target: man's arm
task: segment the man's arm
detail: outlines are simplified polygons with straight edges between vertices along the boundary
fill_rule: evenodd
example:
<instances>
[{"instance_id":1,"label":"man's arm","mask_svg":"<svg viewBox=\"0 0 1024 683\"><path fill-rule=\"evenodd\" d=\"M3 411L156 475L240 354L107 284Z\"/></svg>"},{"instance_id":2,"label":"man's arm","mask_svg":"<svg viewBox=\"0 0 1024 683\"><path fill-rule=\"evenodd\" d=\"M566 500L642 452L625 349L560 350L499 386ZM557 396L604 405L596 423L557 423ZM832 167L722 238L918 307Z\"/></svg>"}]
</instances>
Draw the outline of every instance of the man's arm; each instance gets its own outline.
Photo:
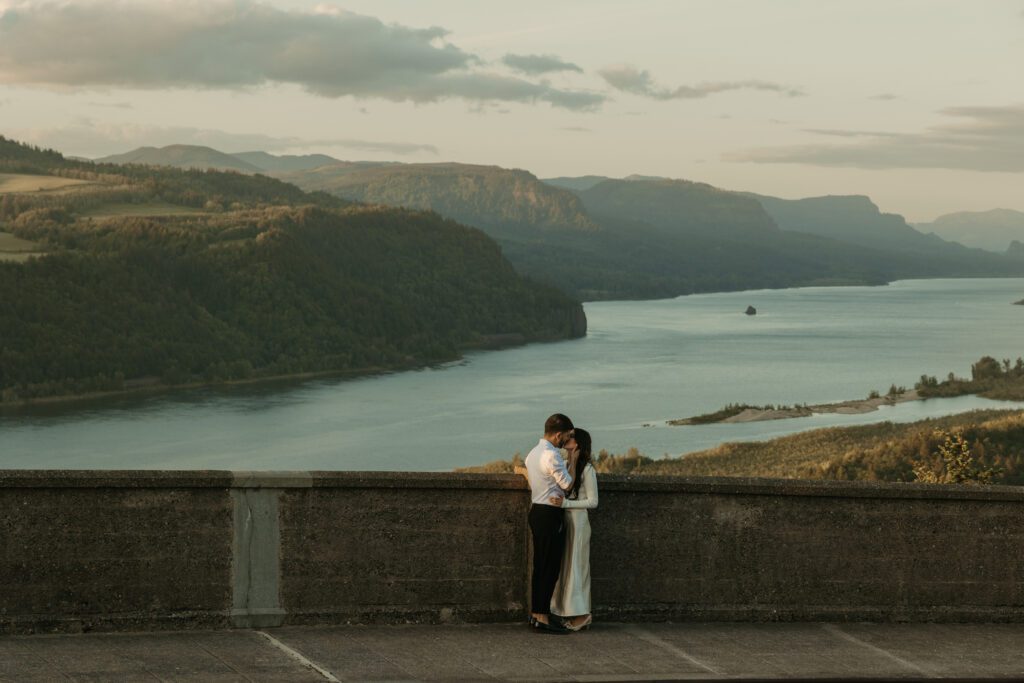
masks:
<instances>
[{"instance_id":1,"label":"man's arm","mask_svg":"<svg viewBox=\"0 0 1024 683\"><path fill-rule=\"evenodd\" d=\"M554 480L562 490L567 490L572 486L573 479L561 455L556 452L550 454L549 459L546 463L547 465L548 473Z\"/></svg>"}]
</instances>

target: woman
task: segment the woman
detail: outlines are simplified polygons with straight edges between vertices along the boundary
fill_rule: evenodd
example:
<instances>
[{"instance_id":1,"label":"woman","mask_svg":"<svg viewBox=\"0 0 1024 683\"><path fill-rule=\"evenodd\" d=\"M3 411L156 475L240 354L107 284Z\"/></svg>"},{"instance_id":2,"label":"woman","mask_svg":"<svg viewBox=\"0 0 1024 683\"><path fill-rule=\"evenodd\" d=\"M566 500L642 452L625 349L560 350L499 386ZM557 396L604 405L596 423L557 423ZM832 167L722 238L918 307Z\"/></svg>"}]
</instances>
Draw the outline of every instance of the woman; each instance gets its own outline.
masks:
<instances>
[{"instance_id":1,"label":"woman","mask_svg":"<svg viewBox=\"0 0 1024 683\"><path fill-rule=\"evenodd\" d=\"M550 498L552 505L561 505L565 510L566 531L565 552L563 556L561 571L551 602L552 613L563 617L565 626L571 630L578 631L592 624L590 578L590 541L591 533L587 511L598 506L598 493L596 472L592 462L592 436L584 429L576 428L574 437L564 445L569 455L569 468L573 481L564 498Z\"/></svg>"}]
</instances>

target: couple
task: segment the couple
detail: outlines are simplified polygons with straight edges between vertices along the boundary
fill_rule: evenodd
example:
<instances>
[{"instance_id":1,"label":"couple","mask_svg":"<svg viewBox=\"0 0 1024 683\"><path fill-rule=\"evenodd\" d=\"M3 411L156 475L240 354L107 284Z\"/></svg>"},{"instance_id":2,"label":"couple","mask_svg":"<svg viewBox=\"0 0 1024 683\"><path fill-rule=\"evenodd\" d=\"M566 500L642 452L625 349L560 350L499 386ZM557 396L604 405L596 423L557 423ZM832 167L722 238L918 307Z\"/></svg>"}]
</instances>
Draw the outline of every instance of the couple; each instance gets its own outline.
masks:
<instances>
[{"instance_id":1,"label":"couple","mask_svg":"<svg viewBox=\"0 0 1024 683\"><path fill-rule=\"evenodd\" d=\"M570 419L562 414L554 414L545 421L544 436L526 458L524 463L531 490L529 521L534 548L530 624L540 632L566 633L588 627L592 621L590 591L590 529L587 510L598 505L596 473L591 461L592 444L590 434L582 429L575 429ZM567 464L559 449L565 449L568 454Z\"/></svg>"}]
</instances>

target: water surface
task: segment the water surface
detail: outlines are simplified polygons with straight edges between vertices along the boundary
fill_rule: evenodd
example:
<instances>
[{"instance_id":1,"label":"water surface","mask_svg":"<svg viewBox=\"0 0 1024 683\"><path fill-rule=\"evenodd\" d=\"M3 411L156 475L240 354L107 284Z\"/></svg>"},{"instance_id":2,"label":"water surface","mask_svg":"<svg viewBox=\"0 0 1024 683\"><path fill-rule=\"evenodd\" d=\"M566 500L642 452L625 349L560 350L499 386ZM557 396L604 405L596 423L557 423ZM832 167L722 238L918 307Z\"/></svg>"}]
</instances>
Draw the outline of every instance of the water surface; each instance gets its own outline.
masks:
<instances>
[{"instance_id":1,"label":"water surface","mask_svg":"<svg viewBox=\"0 0 1024 683\"><path fill-rule=\"evenodd\" d=\"M444 470L524 453L536 443L545 416L564 411L595 435L595 447L619 453L634 445L649 456L676 455L733 440L762 439L822 426L861 424L883 420L907 421L983 407L1023 407L971 397L906 403L861 415L827 415L757 423L669 427L664 421L712 411L732 402L788 404L829 402L866 397L872 389L885 393L892 383L911 387L920 375L969 374L971 364L984 354L1011 359L1024 354L1024 307L1010 305L1024 296L1024 279L900 281L884 287L807 288L698 295L658 301L588 303L589 334L585 339L470 354L464 361L441 367L355 380L324 380L199 389L0 412L0 468L64 468ZM743 315L748 304L757 307L757 316Z\"/></svg>"}]
</instances>

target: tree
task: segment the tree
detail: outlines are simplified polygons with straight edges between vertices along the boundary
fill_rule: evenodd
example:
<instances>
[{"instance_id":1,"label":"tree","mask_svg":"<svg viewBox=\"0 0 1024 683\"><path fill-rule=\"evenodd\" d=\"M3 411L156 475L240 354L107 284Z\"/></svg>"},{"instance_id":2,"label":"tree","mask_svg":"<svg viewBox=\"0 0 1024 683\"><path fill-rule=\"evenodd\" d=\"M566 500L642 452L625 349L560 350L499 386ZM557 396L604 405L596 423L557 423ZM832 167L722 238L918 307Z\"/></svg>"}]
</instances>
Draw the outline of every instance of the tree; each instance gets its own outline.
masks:
<instances>
[{"instance_id":1,"label":"tree","mask_svg":"<svg viewBox=\"0 0 1024 683\"><path fill-rule=\"evenodd\" d=\"M944 440L932 456L941 458L943 464L941 472L935 472L927 463L919 462L914 464L913 471L917 481L924 483L953 484L991 484L992 479L999 471L989 467L979 467L969 445L961 429L949 433L939 430L935 435Z\"/></svg>"},{"instance_id":2,"label":"tree","mask_svg":"<svg viewBox=\"0 0 1024 683\"><path fill-rule=\"evenodd\" d=\"M997 360L990 356L983 356L978 362L972 365L972 379L976 381L989 378L1000 378L1003 374L1001 364Z\"/></svg>"}]
</instances>

